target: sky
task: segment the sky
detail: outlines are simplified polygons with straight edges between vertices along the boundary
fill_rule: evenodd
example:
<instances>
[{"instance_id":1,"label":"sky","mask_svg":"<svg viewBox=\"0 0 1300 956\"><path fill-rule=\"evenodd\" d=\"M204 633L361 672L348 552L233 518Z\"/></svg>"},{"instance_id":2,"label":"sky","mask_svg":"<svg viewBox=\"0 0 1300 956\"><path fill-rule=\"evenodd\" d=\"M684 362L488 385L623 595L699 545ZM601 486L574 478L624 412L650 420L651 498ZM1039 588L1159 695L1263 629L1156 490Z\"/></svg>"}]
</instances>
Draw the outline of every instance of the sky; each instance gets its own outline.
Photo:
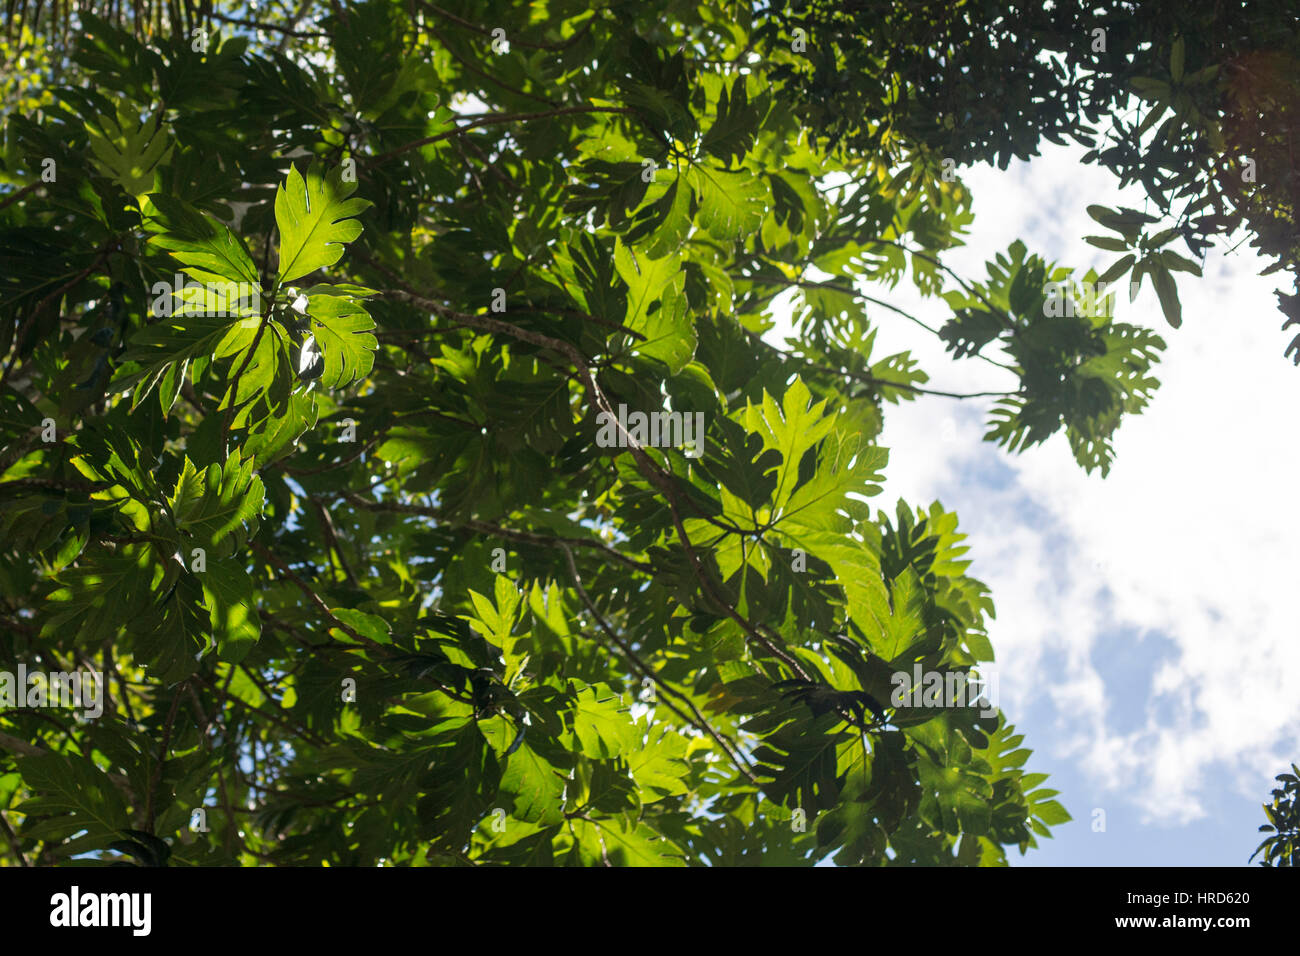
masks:
<instances>
[{"instance_id":1,"label":"sky","mask_svg":"<svg viewBox=\"0 0 1300 956\"><path fill-rule=\"evenodd\" d=\"M900 496L914 506L937 500L958 514L973 563L966 573L989 585L998 614L988 629L997 657L1001 707L1034 752L1025 769L1051 774L1049 782L1074 818L1024 857L1010 850L1011 865L1241 866L1255 849L1272 778L1300 760L1300 629L1293 601L1300 579L1300 551L1291 542L1300 495L1300 449L1294 414L1300 371L1282 354L1293 333L1283 333L1273 288L1290 289L1287 275L1258 276L1267 263L1244 243L1209 250L1202 279L1178 273L1184 324L1175 331L1164 320L1149 280L1130 306L1126 289L1116 295L1115 319L1156 330L1169 345L1154 373L1161 383L1144 413L1126 418L1113 441L1116 454L1109 476L1088 475L1075 462L1063 434L1017 456L981 439L991 399L959 400L930 396L887 409L881 444L891 450L884 491L873 503L891 511ZM1043 155L1003 170L982 166L957 171L973 194L975 219L964 247L944 253L944 262L965 278L983 280L985 261L1020 237L1031 251L1082 273L1106 268L1117 256L1085 244L1082 237L1104 231L1086 215L1087 204L1145 206L1140 189L1121 191L1108 171L1079 163L1083 149L1047 145ZM876 358L909 348L931 376L929 388L960 392L1015 388L1012 373L978 361L952 361L937 340L908 321L868 304L868 313L879 326ZM952 314L939 298L924 299L906 282L881 296L936 327Z\"/></svg>"}]
</instances>

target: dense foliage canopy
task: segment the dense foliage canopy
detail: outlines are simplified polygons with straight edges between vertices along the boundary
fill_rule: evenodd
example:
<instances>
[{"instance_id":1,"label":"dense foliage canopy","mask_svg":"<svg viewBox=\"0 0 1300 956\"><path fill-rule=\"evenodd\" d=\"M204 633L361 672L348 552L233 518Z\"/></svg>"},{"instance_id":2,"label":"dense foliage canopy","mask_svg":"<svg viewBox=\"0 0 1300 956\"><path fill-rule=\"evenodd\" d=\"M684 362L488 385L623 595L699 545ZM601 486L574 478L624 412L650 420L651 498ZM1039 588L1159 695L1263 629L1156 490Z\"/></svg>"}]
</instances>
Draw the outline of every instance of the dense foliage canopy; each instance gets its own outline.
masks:
<instances>
[{"instance_id":1,"label":"dense foliage canopy","mask_svg":"<svg viewBox=\"0 0 1300 956\"><path fill-rule=\"evenodd\" d=\"M1157 214L1094 208L1118 260L1102 279L1150 277L1172 325L1180 320L1174 273L1200 267L1164 247L1274 215L1294 179L1260 199L1183 159L1231 117L1197 99L1231 83L1211 64L1250 45L1204 47L1162 31L1153 46L1106 17L1107 59L1089 62L1093 21L1074 10L1068 37L1034 25L1021 64L1063 45L1090 70L1003 71L1007 48L968 44L1002 4L820 4L773 11L714 0L538 4L368 1L293 5L299 18L200 4L141 4L134 20L58 9L10 33L33 67L6 85L0 238L0 668L105 674L104 714L92 720L21 704L0 714L0 857L29 863L132 857L141 863L451 864L998 864L1069 819L1000 710L953 701L898 702L896 673L976 676L991 663L989 591L969 575L956 517L938 504L873 506L889 455L876 441L891 403L945 400L909 353L878 354L875 327L919 321L881 297L903 280L944 301L952 316L938 333L956 356L1001 365L1012 385L992 409L988 437L1014 451L1063 431L1081 467L1107 470L1115 428L1150 399L1161 337L1099 308L1072 272L1014 243L975 282L942 265L972 217L955 164L1007 158L1111 113L1125 84L1158 105L1098 159L1147 184ZM794 291L794 335L777 345L775 298ZM965 55L1008 89L951 82ZM1132 153L1168 109L1155 161ZM1269 250L1294 267L1296 246L1259 227ZM1057 75L1070 94L1053 107L1038 87ZM1195 201L1172 226L1162 218L1191 189Z\"/></svg>"}]
</instances>

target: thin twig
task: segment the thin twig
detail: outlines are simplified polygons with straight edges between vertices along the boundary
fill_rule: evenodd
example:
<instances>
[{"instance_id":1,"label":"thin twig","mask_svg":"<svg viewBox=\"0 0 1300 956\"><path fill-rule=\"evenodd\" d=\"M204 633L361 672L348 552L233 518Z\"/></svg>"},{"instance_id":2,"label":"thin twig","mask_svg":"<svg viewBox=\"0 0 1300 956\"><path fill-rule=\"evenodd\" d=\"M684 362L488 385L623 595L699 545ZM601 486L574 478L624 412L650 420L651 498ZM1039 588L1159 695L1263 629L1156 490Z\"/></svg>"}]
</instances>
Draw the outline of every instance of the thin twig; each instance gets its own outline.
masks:
<instances>
[{"instance_id":1,"label":"thin twig","mask_svg":"<svg viewBox=\"0 0 1300 956\"><path fill-rule=\"evenodd\" d=\"M22 188L0 200L0 210L21 199L27 194L39 187L42 183L38 180Z\"/></svg>"},{"instance_id":2,"label":"thin twig","mask_svg":"<svg viewBox=\"0 0 1300 956\"><path fill-rule=\"evenodd\" d=\"M144 828L146 832L153 833L157 812L157 792L160 785L170 743L173 727L184 686L174 693L164 725L159 752L159 760L155 766L146 798L146 823Z\"/></svg>"},{"instance_id":3,"label":"thin twig","mask_svg":"<svg viewBox=\"0 0 1300 956\"><path fill-rule=\"evenodd\" d=\"M429 31L456 61L468 70L483 79L512 93L535 101L551 107L558 106L555 102L512 86L480 69L464 57L457 53L441 33L431 27L426 27Z\"/></svg>"},{"instance_id":4,"label":"thin twig","mask_svg":"<svg viewBox=\"0 0 1300 956\"><path fill-rule=\"evenodd\" d=\"M198 674L195 678L225 699L242 707L250 712L274 723L294 736L298 736L307 741L319 747L326 748L330 746L330 742L306 729L287 720L251 704L238 696L220 688L211 680ZM235 669L232 667L229 674L233 674Z\"/></svg>"},{"instance_id":5,"label":"thin twig","mask_svg":"<svg viewBox=\"0 0 1300 956\"><path fill-rule=\"evenodd\" d=\"M969 393L959 393L927 388L893 380L881 378L869 373L863 373L810 361L793 353L779 349L762 339L761 334L745 328L746 334L757 342L789 360L796 361L808 368L851 379L873 387L883 387L894 388L914 393L959 399L967 399L985 397L1005 397L1017 394L1013 391L988 391Z\"/></svg>"},{"instance_id":6,"label":"thin twig","mask_svg":"<svg viewBox=\"0 0 1300 956\"><path fill-rule=\"evenodd\" d=\"M227 16L214 11L209 13L212 18L227 23L277 32L291 36L303 38L329 38L329 34L325 32L305 31L299 31L292 28L267 22L242 19Z\"/></svg>"},{"instance_id":7,"label":"thin twig","mask_svg":"<svg viewBox=\"0 0 1300 956\"><path fill-rule=\"evenodd\" d=\"M939 331L905 310L893 304L866 294L852 286L828 281L794 280L773 277L733 274L733 277L747 281L810 288L824 288L850 295L878 305L906 318L937 337L941 335ZM988 363L1013 372L1013 367L1000 362L976 352L974 356Z\"/></svg>"},{"instance_id":8,"label":"thin twig","mask_svg":"<svg viewBox=\"0 0 1300 956\"><path fill-rule=\"evenodd\" d=\"M117 247L117 240L111 240L100 247L94 261L66 283L44 297L21 323L13 341L13 353L0 379L0 385L5 384L17 363L22 350L22 346L32 327L51 302L57 303L65 293L72 289L79 283L98 269L111 252Z\"/></svg>"},{"instance_id":9,"label":"thin twig","mask_svg":"<svg viewBox=\"0 0 1300 956\"><path fill-rule=\"evenodd\" d=\"M311 498L310 500L315 509L328 545L337 556L340 566L343 571L348 582L353 588L358 588L360 585L347 562L343 549L328 511L318 498Z\"/></svg>"},{"instance_id":10,"label":"thin twig","mask_svg":"<svg viewBox=\"0 0 1300 956\"><path fill-rule=\"evenodd\" d=\"M694 719L683 712L668 699L664 699L665 705L683 720L706 733L717 742L740 772L752 783L757 783L757 779L741 755L737 744L712 726L689 698L658 677L650 668L614 631L597 609L584 587L570 548L562 544L576 590L599 627L623 654L634 671L649 679L662 691L681 700L692 712Z\"/></svg>"}]
</instances>

